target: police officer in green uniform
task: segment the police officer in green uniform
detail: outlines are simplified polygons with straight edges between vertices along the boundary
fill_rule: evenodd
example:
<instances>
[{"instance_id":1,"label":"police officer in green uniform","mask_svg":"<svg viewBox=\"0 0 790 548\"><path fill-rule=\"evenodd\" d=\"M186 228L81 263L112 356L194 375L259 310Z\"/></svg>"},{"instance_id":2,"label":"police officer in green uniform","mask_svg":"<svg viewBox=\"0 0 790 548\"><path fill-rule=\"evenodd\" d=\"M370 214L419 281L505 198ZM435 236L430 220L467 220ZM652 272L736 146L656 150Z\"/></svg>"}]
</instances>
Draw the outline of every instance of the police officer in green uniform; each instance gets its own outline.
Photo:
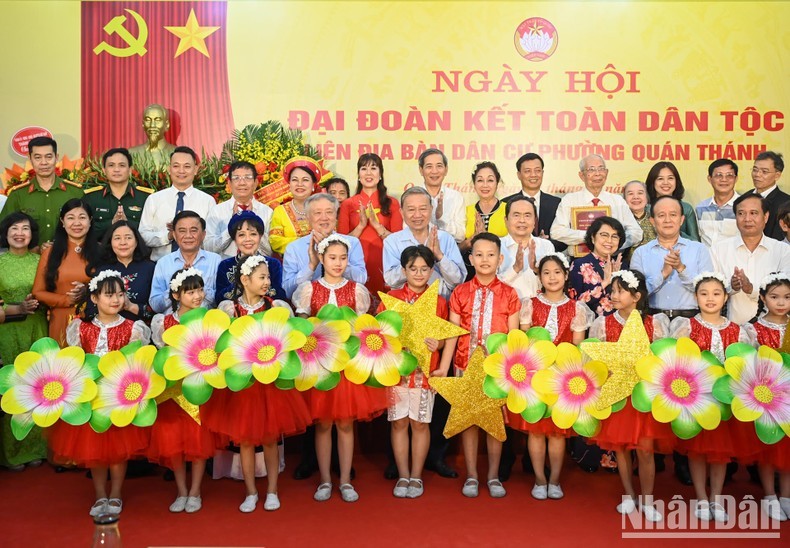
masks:
<instances>
[{"instance_id":1,"label":"police officer in green uniform","mask_svg":"<svg viewBox=\"0 0 790 548\"><path fill-rule=\"evenodd\" d=\"M132 166L132 156L126 148L114 148L109 150L103 155L102 163L108 184L94 187L85 191L85 202L92 207L94 212L92 221L96 236L101 240L113 223L122 220L127 220L137 230L145 201L153 191L151 188L137 186L129 182Z\"/></svg>"},{"instance_id":2,"label":"police officer in green uniform","mask_svg":"<svg viewBox=\"0 0 790 548\"><path fill-rule=\"evenodd\" d=\"M12 212L21 211L31 216L39 225L39 241L43 243L53 239L61 207L70 199L83 197L83 190L79 184L56 177L56 165L58 158L56 141L48 137L35 137L28 142L29 157L35 173L34 177L11 188L8 193L8 198L0 216L0 222Z\"/></svg>"}]
</instances>

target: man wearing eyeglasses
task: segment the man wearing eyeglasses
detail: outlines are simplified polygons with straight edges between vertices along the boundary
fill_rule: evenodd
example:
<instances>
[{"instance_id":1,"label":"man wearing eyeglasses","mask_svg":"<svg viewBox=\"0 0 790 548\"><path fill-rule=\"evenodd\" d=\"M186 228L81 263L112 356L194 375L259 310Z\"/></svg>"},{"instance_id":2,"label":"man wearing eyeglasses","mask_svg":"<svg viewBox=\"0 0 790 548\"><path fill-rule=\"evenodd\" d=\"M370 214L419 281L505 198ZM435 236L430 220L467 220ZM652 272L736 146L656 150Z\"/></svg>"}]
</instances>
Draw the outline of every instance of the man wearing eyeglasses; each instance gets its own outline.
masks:
<instances>
[{"instance_id":1,"label":"man wearing eyeglasses","mask_svg":"<svg viewBox=\"0 0 790 548\"><path fill-rule=\"evenodd\" d=\"M228 231L228 225L233 215L245 210L252 211L264 221L264 233L261 239L260 252L267 256L271 256L272 252L269 241L269 231L273 212L270 207L254 199L254 193L257 187L257 175L254 167L251 163L243 161L232 163L228 171L228 179L232 197L212 208L206 220L207 224L207 233L204 244L206 250L220 254L223 259L236 256L237 248Z\"/></svg>"},{"instance_id":2,"label":"man wearing eyeglasses","mask_svg":"<svg viewBox=\"0 0 790 548\"><path fill-rule=\"evenodd\" d=\"M764 151L757 156L751 172L754 189L744 194L759 194L764 198L768 207L769 215L764 231L765 235L778 240L784 240L786 236L779 224L779 209L790 200L790 196L779 189L778 182L783 172L784 162L781 154L771 151Z\"/></svg>"},{"instance_id":3,"label":"man wearing eyeglasses","mask_svg":"<svg viewBox=\"0 0 790 548\"><path fill-rule=\"evenodd\" d=\"M551 237L570 246L577 246L583 243L585 238L585 230L572 229L571 220L574 208L608 206L610 210L609 215L622 223L626 233L626 238L621 248L625 249L641 242L643 232L624 199L620 195L611 193L603 190L608 176L608 171L603 157L594 153L582 159L579 165L580 169L578 175L584 183L585 189L567 194L563 197L557 210L556 217L551 227ZM586 255L588 251L576 252L577 256Z\"/></svg>"},{"instance_id":4,"label":"man wearing eyeglasses","mask_svg":"<svg viewBox=\"0 0 790 548\"><path fill-rule=\"evenodd\" d=\"M717 159L708 166L708 181L713 190L713 196L699 203L695 209L701 238L703 243L709 247L713 246L721 240L735 236L738 232L733 205L739 194L734 190L738 179L738 166L731 159Z\"/></svg>"}]
</instances>

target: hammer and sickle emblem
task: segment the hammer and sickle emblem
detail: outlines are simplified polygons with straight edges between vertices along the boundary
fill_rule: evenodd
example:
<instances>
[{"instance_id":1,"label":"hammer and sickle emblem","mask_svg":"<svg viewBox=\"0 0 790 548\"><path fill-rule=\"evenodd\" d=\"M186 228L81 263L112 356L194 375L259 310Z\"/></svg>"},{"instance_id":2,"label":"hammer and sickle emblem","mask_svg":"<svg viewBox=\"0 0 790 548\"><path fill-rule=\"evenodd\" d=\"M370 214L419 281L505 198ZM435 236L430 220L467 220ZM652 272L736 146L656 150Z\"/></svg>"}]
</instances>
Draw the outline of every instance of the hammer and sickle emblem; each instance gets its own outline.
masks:
<instances>
[{"instance_id":1,"label":"hammer and sickle emblem","mask_svg":"<svg viewBox=\"0 0 790 548\"><path fill-rule=\"evenodd\" d=\"M137 37L133 36L124 25L127 19L126 15L119 15L110 20L104 27L104 31L109 35L116 34L127 44L127 47L115 47L103 41L94 48L93 53L98 55L104 51L115 57L129 57L136 54L142 57L148 52L145 46L148 36L148 29L145 20L136 12L130 9L125 9L135 20L138 26L139 34Z\"/></svg>"}]
</instances>

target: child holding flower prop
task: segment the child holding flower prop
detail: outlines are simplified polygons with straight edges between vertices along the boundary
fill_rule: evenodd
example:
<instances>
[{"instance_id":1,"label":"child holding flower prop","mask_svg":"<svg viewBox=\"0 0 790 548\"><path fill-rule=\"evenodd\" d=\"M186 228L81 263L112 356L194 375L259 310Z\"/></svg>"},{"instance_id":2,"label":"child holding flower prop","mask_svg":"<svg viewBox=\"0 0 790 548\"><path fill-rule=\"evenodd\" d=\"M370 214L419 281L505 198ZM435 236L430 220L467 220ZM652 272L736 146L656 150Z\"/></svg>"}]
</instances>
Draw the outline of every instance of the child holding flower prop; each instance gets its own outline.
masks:
<instances>
[{"instance_id":1,"label":"child holding flower prop","mask_svg":"<svg viewBox=\"0 0 790 548\"><path fill-rule=\"evenodd\" d=\"M790 275L783 273L772 273L763 280L760 287L760 305L754 325L760 347L758 352L748 345L734 344L727 348L725 365L728 375L720 379L714 387L714 395L724 403L731 404L734 417L743 423L755 422L750 445L762 448L757 456L759 474L765 495L761 504L764 510L771 518L782 521L790 517L790 432L790 356L775 350L783 346L790 307ZM775 471L780 471L780 498L776 498Z\"/></svg>"},{"instance_id":2,"label":"child holding flower prop","mask_svg":"<svg viewBox=\"0 0 790 548\"><path fill-rule=\"evenodd\" d=\"M147 459L173 470L178 495L169 508L171 512L197 512L202 507L201 488L207 459L213 455L215 443L212 434L198 422L197 407L184 401L182 394L171 398L165 393L166 400L159 403L157 420L151 429L151 438L146 454ZM166 330L179 324L181 317L200 307L205 297L204 284L201 272L194 268L180 270L173 274L170 283L170 297L173 313L165 315L157 314L152 320L152 341L159 349L165 346L163 335ZM161 372L166 358L167 350L157 354L155 365ZM187 486L187 471L186 462L192 462L192 486ZM181 392L180 383L171 383L174 390ZM187 409L193 410L188 414Z\"/></svg>"},{"instance_id":3,"label":"child holding flower prop","mask_svg":"<svg viewBox=\"0 0 790 548\"><path fill-rule=\"evenodd\" d=\"M271 286L267 262L263 256L253 255L244 260L240 267L237 283L240 287L235 301L222 301L220 308L236 317L221 345L223 349L219 359L219 366L225 373L229 389L218 394L203 407L203 416L206 427L239 446L242 471L247 495L239 508L244 513L254 512L259 498L255 481L255 446L263 446L263 457L266 465L268 486L264 509L272 512L280 508L278 493L279 454L276 443L282 436L303 432L310 423L309 411L301 395L295 391L277 389L273 383L278 378L293 379L299 374L300 366L294 350L305 345L306 337L290 323L291 310L285 302L272 300L269 296Z\"/></svg>"}]
</instances>

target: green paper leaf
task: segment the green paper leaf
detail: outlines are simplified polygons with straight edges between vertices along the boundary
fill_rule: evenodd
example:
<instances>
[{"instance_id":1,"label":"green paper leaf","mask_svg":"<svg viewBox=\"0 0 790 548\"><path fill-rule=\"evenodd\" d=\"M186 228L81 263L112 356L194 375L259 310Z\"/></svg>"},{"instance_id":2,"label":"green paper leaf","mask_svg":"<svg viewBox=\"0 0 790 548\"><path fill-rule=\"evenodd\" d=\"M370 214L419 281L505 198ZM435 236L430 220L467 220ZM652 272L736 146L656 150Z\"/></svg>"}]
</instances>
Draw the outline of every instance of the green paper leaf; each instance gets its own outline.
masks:
<instances>
[{"instance_id":1,"label":"green paper leaf","mask_svg":"<svg viewBox=\"0 0 790 548\"><path fill-rule=\"evenodd\" d=\"M12 415L10 423L12 432L15 438L19 441L24 440L35 424L32 418L32 412L22 414Z\"/></svg>"},{"instance_id":2,"label":"green paper leaf","mask_svg":"<svg viewBox=\"0 0 790 548\"><path fill-rule=\"evenodd\" d=\"M632 392L631 398L632 404L636 410L644 413L648 413L652 411L652 402L648 395L646 386L643 380L636 384Z\"/></svg>"},{"instance_id":3,"label":"green paper leaf","mask_svg":"<svg viewBox=\"0 0 790 548\"><path fill-rule=\"evenodd\" d=\"M230 390L236 392L243 390L249 386L252 378L252 373L246 366L237 364L231 367L225 371L225 379Z\"/></svg>"},{"instance_id":4,"label":"green paper leaf","mask_svg":"<svg viewBox=\"0 0 790 548\"><path fill-rule=\"evenodd\" d=\"M109 413L109 408L105 411L107 412L98 410L93 413L90 418L90 425L92 429L96 432L100 434L105 432L112 426L111 419Z\"/></svg>"},{"instance_id":5,"label":"green paper leaf","mask_svg":"<svg viewBox=\"0 0 790 548\"><path fill-rule=\"evenodd\" d=\"M36 352L40 354L44 354L50 352L56 352L60 350L58 343L54 339L47 337L38 340L33 343L30 349L30 351Z\"/></svg>"},{"instance_id":6,"label":"green paper leaf","mask_svg":"<svg viewBox=\"0 0 790 548\"><path fill-rule=\"evenodd\" d=\"M548 407L545 403L539 401L532 406L528 406L521 414L522 418L529 423L533 424L546 417L546 413L550 411Z\"/></svg>"},{"instance_id":7,"label":"green paper leaf","mask_svg":"<svg viewBox=\"0 0 790 548\"><path fill-rule=\"evenodd\" d=\"M371 374L365 383L363 383L364 385L369 386L375 388L385 388L385 386L378 381L375 377L375 375Z\"/></svg>"},{"instance_id":8,"label":"green paper leaf","mask_svg":"<svg viewBox=\"0 0 790 548\"><path fill-rule=\"evenodd\" d=\"M687 440L693 438L702 431L702 427L695 421L683 421L679 418L671 421L671 428L677 437L683 440Z\"/></svg>"},{"instance_id":9,"label":"green paper leaf","mask_svg":"<svg viewBox=\"0 0 790 548\"><path fill-rule=\"evenodd\" d=\"M318 381L315 386L315 389L323 391L327 391L333 389L339 384L341 377L340 373L336 372L331 372L328 376L323 379Z\"/></svg>"},{"instance_id":10,"label":"green paper leaf","mask_svg":"<svg viewBox=\"0 0 790 548\"><path fill-rule=\"evenodd\" d=\"M710 365L721 366L723 365L718 359L712 352L704 349L701 353L701 358L706 364Z\"/></svg>"},{"instance_id":11,"label":"green paper leaf","mask_svg":"<svg viewBox=\"0 0 790 548\"><path fill-rule=\"evenodd\" d=\"M757 350L751 346L747 344L738 342L728 345L725 350L725 358L729 358L733 356L739 356L745 358L750 357L756 354Z\"/></svg>"},{"instance_id":12,"label":"green paper leaf","mask_svg":"<svg viewBox=\"0 0 790 548\"><path fill-rule=\"evenodd\" d=\"M127 359L132 358L136 351L142 347L142 343L139 341L135 341L126 345L119 350Z\"/></svg>"},{"instance_id":13,"label":"green paper leaf","mask_svg":"<svg viewBox=\"0 0 790 548\"><path fill-rule=\"evenodd\" d=\"M138 408L137 414L131 424L138 427L147 427L153 425L158 415L158 409L155 401L150 399L141 402Z\"/></svg>"},{"instance_id":14,"label":"green paper leaf","mask_svg":"<svg viewBox=\"0 0 790 548\"><path fill-rule=\"evenodd\" d=\"M536 341L543 340L551 342L552 338L550 332L546 328L538 326L534 326L529 329L526 333L530 341Z\"/></svg>"},{"instance_id":15,"label":"green paper leaf","mask_svg":"<svg viewBox=\"0 0 790 548\"><path fill-rule=\"evenodd\" d=\"M302 365L295 351L289 351L285 357L281 362L281 370L278 378L282 379L293 380L301 373Z\"/></svg>"},{"instance_id":16,"label":"green paper leaf","mask_svg":"<svg viewBox=\"0 0 790 548\"><path fill-rule=\"evenodd\" d=\"M493 354L497 352L502 345L507 343L507 334L503 333L495 333L490 335L486 338L485 345L487 350L489 354Z\"/></svg>"},{"instance_id":17,"label":"green paper leaf","mask_svg":"<svg viewBox=\"0 0 790 548\"><path fill-rule=\"evenodd\" d=\"M200 322L207 313L207 309L203 308L196 308L179 317L179 323L185 326L195 321Z\"/></svg>"},{"instance_id":18,"label":"green paper leaf","mask_svg":"<svg viewBox=\"0 0 790 548\"><path fill-rule=\"evenodd\" d=\"M660 357L667 349L674 349L677 343L677 340L673 338L663 338L653 342L650 346L651 350L655 355Z\"/></svg>"},{"instance_id":19,"label":"green paper leaf","mask_svg":"<svg viewBox=\"0 0 790 548\"><path fill-rule=\"evenodd\" d=\"M213 393L213 387L206 382L203 378L195 374L190 374L183 380L182 387L182 393L189 402L195 405L201 405L207 402Z\"/></svg>"},{"instance_id":20,"label":"green paper leaf","mask_svg":"<svg viewBox=\"0 0 790 548\"><path fill-rule=\"evenodd\" d=\"M720 377L714 383L712 391L713 396L720 402L724 404L731 404L734 397L730 385L730 379L732 378L728 375Z\"/></svg>"},{"instance_id":21,"label":"green paper leaf","mask_svg":"<svg viewBox=\"0 0 790 548\"><path fill-rule=\"evenodd\" d=\"M772 445L780 441L785 437L785 433L779 425L773 421L770 422L758 419L755 423L755 430L758 437L764 444Z\"/></svg>"},{"instance_id":22,"label":"green paper leaf","mask_svg":"<svg viewBox=\"0 0 790 548\"><path fill-rule=\"evenodd\" d=\"M99 356L92 354L86 354L84 364L83 362L83 367L90 371L91 378L95 381L101 377L101 373L98 367L100 359Z\"/></svg>"},{"instance_id":23,"label":"green paper leaf","mask_svg":"<svg viewBox=\"0 0 790 548\"><path fill-rule=\"evenodd\" d=\"M599 343L601 342L600 339L596 338L586 338L580 344L580 351L583 351L583 348L581 348L581 344L582 345L586 343Z\"/></svg>"},{"instance_id":24,"label":"green paper leaf","mask_svg":"<svg viewBox=\"0 0 790 548\"><path fill-rule=\"evenodd\" d=\"M13 364L3 366L0 370L0 394L4 394L7 390L11 388L12 377L15 373Z\"/></svg>"},{"instance_id":25,"label":"green paper leaf","mask_svg":"<svg viewBox=\"0 0 790 548\"><path fill-rule=\"evenodd\" d=\"M790 369L790 354L781 352L780 355L782 358L783 363L783 367L787 369Z\"/></svg>"},{"instance_id":26,"label":"green paper leaf","mask_svg":"<svg viewBox=\"0 0 790 548\"><path fill-rule=\"evenodd\" d=\"M345 344L345 348L349 356L349 359L353 359L359 351L360 345L360 341L358 337L354 335L351 335Z\"/></svg>"},{"instance_id":27,"label":"green paper leaf","mask_svg":"<svg viewBox=\"0 0 790 548\"><path fill-rule=\"evenodd\" d=\"M82 403L69 403L65 404L62 412L61 419L69 424L76 426L82 425L86 423L90 420L92 413L91 405L90 402L84 402Z\"/></svg>"},{"instance_id":28,"label":"green paper leaf","mask_svg":"<svg viewBox=\"0 0 790 548\"><path fill-rule=\"evenodd\" d=\"M223 351L227 349L232 339L232 337L229 330L225 330L219 337L215 346L215 351L219 354L223 352Z\"/></svg>"},{"instance_id":29,"label":"green paper leaf","mask_svg":"<svg viewBox=\"0 0 790 548\"><path fill-rule=\"evenodd\" d=\"M718 406L719 405L721 417L721 421L725 421L729 420L732 416L732 411L730 405L717 402Z\"/></svg>"},{"instance_id":30,"label":"green paper leaf","mask_svg":"<svg viewBox=\"0 0 790 548\"><path fill-rule=\"evenodd\" d=\"M354 310L347 306L344 306L339 308L342 318L352 324L352 327L354 322L358 316Z\"/></svg>"},{"instance_id":31,"label":"green paper leaf","mask_svg":"<svg viewBox=\"0 0 790 548\"><path fill-rule=\"evenodd\" d=\"M153 363L153 368L156 373L163 377L164 377L164 373L163 369L165 363L170 356L172 348L173 347L165 346L158 350L154 358Z\"/></svg>"},{"instance_id":32,"label":"green paper leaf","mask_svg":"<svg viewBox=\"0 0 790 548\"><path fill-rule=\"evenodd\" d=\"M295 384L293 380L287 379L283 379L277 378L273 383L275 387L281 390L288 390L295 389Z\"/></svg>"},{"instance_id":33,"label":"green paper leaf","mask_svg":"<svg viewBox=\"0 0 790 548\"><path fill-rule=\"evenodd\" d=\"M327 321L336 320L340 320L344 319L343 312L335 305L331 304L327 304L322 306L318 313L316 317L322 320Z\"/></svg>"},{"instance_id":34,"label":"green paper leaf","mask_svg":"<svg viewBox=\"0 0 790 548\"><path fill-rule=\"evenodd\" d=\"M627 402L627 398L625 398L612 405L612 413L614 413L620 411L626 406Z\"/></svg>"},{"instance_id":35,"label":"green paper leaf","mask_svg":"<svg viewBox=\"0 0 790 548\"><path fill-rule=\"evenodd\" d=\"M302 333L306 336L312 334L314 327L312 323L307 320L303 318L290 318L287 323L293 329L298 331Z\"/></svg>"},{"instance_id":36,"label":"green paper leaf","mask_svg":"<svg viewBox=\"0 0 790 548\"><path fill-rule=\"evenodd\" d=\"M508 393L499 386L494 378L487 375L486 376L483 382L483 391L489 398L496 399L507 398Z\"/></svg>"},{"instance_id":37,"label":"green paper leaf","mask_svg":"<svg viewBox=\"0 0 790 548\"><path fill-rule=\"evenodd\" d=\"M402 352L402 360L398 367L398 370L401 376L407 376L416 370L418 365L418 361L415 356L408 352Z\"/></svg>"},{"instance_id":38,"label":"green paper leaf","mask_svg":"<svg viewBox=\"0 0 790 548\"><path fill-rule=\"evenodd\" d=\"M388 325L395 331L396 335L400 335L402 329L402 325L403 321L399 313L391 310L385 310L375 316L377 321L381 324L382 323Z\"/></svg>"},{"instance_id":39,"label":"green paper leaf","mask_svg":"<svg viewBox=\"0 0 790 548\"><path fill-rule=\"evenodd\" d=\"M588 415L586 419L579 418L572 426L574 431L581 436L586 437L592 437L596 435L600 428L600 421L591 416Z\"/></svg>"}]
</instances>

